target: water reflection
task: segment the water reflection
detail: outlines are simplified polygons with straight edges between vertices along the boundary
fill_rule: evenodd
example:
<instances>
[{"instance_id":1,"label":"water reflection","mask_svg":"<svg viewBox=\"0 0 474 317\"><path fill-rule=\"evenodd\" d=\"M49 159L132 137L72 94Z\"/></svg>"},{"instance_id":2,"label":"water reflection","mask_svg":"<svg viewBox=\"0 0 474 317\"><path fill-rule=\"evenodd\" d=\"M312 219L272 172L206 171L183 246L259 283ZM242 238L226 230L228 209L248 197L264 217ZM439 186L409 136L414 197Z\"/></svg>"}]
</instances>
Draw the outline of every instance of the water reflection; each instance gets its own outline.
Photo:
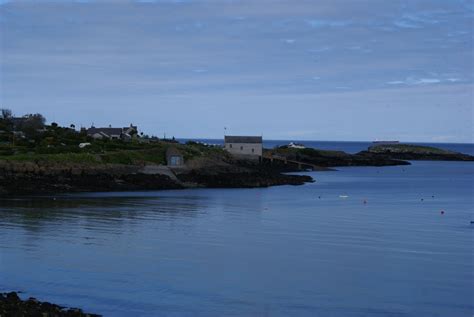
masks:
<instances>
[{"instance_id":1,"label":"water reflection","mask_svg":"<svg viewBox=\"0 0 474 317\"><path fill-rule=\"evenodd\" d=\"M24 198L22 197L0 198L0 229L0 235L10 227L20 227L32 233L40 233L46 230L63 230L63 228L79 226L88 230L105 230L111 233L121 234L125 226L129 228L143 221L154 220L169 220L175 218L195 217L206 210L206 198L195 196L187 196L176 199L175 197L157 196L152 197L142 196L133 197L95 196L77 196L37 197Z\"/></svg>"}]
</instances>

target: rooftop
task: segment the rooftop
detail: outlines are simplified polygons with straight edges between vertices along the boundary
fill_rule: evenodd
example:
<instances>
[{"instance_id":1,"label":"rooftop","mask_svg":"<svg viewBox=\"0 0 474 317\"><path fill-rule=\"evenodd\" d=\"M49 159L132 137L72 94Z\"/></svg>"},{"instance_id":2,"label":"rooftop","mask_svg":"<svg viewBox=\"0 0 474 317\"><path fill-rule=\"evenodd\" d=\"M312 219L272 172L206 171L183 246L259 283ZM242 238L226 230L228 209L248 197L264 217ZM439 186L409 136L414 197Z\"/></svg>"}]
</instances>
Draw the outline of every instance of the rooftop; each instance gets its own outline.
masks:
<instances>
[{"instance_id":1,"label":"rooftop","mask_svg":"<svg viewBox=\"0 0 474 317\"><path fill-rule=\"evenodd\" d=\"M261 144L262 142L262 136L225 136L225 140L224 138L225 143L252 143Z\"/></svg>"}]
</instances>

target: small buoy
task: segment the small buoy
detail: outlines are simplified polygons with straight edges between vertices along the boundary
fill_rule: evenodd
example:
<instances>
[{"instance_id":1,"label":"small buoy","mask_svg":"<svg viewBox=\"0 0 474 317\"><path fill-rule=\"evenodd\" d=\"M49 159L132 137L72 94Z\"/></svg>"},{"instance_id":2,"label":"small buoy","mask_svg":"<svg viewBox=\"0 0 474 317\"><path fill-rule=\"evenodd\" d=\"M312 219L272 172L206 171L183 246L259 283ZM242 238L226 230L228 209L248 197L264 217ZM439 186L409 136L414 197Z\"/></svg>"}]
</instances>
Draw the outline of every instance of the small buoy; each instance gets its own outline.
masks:
<instances>
[{"instance_id":1,"label":"small buoy","mask_svg":"<svg viewBox=\"0 0 474 317\"><path fill-rule=\"evenodd\" d=\"M421 201L424 201L423 197L422 199L421 197Z\"/></svg>"},{"instance_id":2,"label":"small buoy","mask_svg":"<svg viewBox=\"0 0 474 317\"><path fill-rule=\"evenodd\" d=\"M432 198L435 198L434 194L433 196L432 194Z\"/></svg>"},{"instance_id":3,"label":"small buoy","mask_svg":"<svg viewBox=\"0 0 474 317\"><path fill-rule=\"evenodd\" d=\"M318 199L321 199L321 196L318 196Z\"/></svg>"},{"instance_id":4,"label":"small buoy","mask_svg":"<svg viewBox=\"0 0 474 317\"><path fill-rule=\"evenodd\" d=\"M444 213L444 210L441 210L440 214L441 212L441 215L444 215L445 211Z\"/></svg>"},{"instance_id":5,"label":"small buoy","mask_svg":"<svg viewBox=\"0 0 474 317\"><path fill-rule=\"evenodd\" d=\"M366 204L367 204L367 200L364 200L363 203Z\"/></svg>"}]
</instances>

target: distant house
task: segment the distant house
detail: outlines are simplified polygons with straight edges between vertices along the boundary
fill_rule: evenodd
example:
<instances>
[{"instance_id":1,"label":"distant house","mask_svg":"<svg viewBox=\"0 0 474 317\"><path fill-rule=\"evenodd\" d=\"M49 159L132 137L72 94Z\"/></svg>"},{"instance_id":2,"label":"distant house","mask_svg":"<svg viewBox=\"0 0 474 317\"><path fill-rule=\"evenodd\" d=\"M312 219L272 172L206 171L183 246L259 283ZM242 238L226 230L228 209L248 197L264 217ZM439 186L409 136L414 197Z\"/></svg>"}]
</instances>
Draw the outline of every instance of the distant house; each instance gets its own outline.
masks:
<instances>
[{"instance_id":1,"label":"distant house","mask_svg":"<svg viewBox=\"0 0 474 317\"><path fill-rule=\"evenodd\" d=\"M135 138L138 136L138 127L131 124L129 125L131 126L122 128L122 137L126 139L130 139Z\"/></svg>"},{"instance_id":2,"label":"distant house","mask_svg":"<svg viewBox=\"0 0 474 317\"><path fill-rule=\"evenodd\" d=\"M130 140L138 135L138 131L137 126L133 126L132 123L129 127L119 128L114 128L110 126L106 128L98 128L92 127L86 130L87 135L95 139L117 139Z\"/></svg>"},{"instance_id":3,"label":"distant house","mask_svg":"<svg viewBox=\"0 0 474 317\"><path fill-rule=\"evenodd\" d=\"M167 149L166 154L167 165L170 166L180 166L184 165L184 158L180 151L175 147L172 146Z\"/></svg>"},{"instance_id":4,"label":"distant house","mask_svg":"<svg viewBox=\"0 0 474 317\"><path fill-rule=\"evenodd\" d=\"M305 149L306 147L302 144L291 142L288 144L288 148L301 149Z\"/></svg>"},{"instance_id":5,"label":"distant house","mask_svg":"<svg viewBox=\"0 0 474 317\"><path fill-rule=\"evenodd\" d=\"M88 129L87 130L87 135L95 139L120 139L122 136L122 128L111 128L113 127L105 128L97 128L93 127Z\"/></svg>"},{"instance_id":6,"label":"distant house","mask_svg":"<svg viewBox=\"0 0 474 317\"><path fill-rule=\"evenodd\" d=\"M224 142L225 144L225 148L228 152L237 157L247 159L260 159L263 151L262 136L225 136Z\"/></svg>"}]
</instances>

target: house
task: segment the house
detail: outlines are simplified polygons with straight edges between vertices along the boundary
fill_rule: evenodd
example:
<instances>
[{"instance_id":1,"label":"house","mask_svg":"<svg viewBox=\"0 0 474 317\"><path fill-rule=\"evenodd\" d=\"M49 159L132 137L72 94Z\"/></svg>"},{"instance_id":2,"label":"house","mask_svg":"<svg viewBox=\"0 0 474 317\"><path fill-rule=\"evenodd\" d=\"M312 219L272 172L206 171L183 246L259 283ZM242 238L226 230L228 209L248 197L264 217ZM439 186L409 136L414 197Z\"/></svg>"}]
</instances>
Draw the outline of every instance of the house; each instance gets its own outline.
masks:
<instances>
[{"instance_id":1,"label":"house","mask_svg":"<svg viewBox=\"0 0 474 317\"><path fill-rule=\"evenodd\" d=\"M129 127L119 128L113 128L110 126L106 128L98 128L92 127L86 130L87 135L95 139L115 139L130 140L138 136L138 127L131 124Z\"/></svg>"},{"instance_id":2,"label":"house","mask_svg":"<svg viewBox=\"0 0 474 317\"><path fill-rule=\"evenodd\" d=\"M305 149L306 147L302 144L298 143L290 142L288 146L288 148L299 149Z\"/></svg>"},{"instance_id":3,"label":"house","mask_svg":"<svg viewBox=\"0 0 474 317\"><path fill-rule=\"evenodd\" d=\"M262 136L225 136L224 141L225 144L224 147L228 152L237 157L245 159L260 159L262 155L263 149Z\"/></svg>"},{"instance_id":4,"label":"house","mask_svg":"<svg viewBox=\"0 0 474 317\"><path fill-rule=\"evenodd\" d=\"M167 149L166 154L167 165L170 166L176 167L177 166L183 166L184 164L184 158L180 151L176 148L176 147L172 146Z\"/></svg>"},{"instance_id":5,"label":"house","mask_svg":"<svg viewBox=\"0 0 474 317\"><path fill-rule=\"evenodd\" d=\"M138 128L132 124L129 125L131 126L122 128L122 137L126 139L130 139L135 138L138 136Z\"/></svg>"},{"instance_id":6,"label":"house","mask_svg":"<svg viewBox=\"0 0 474 317\"><path fill-rule=\"evenodd\" d=\"M100 128L90 127L92 128L87 129L87 135L95 139L120 139L122 136L122 128L114 128L110 127L106 128Z\"/></svg>"}]
</instances>

